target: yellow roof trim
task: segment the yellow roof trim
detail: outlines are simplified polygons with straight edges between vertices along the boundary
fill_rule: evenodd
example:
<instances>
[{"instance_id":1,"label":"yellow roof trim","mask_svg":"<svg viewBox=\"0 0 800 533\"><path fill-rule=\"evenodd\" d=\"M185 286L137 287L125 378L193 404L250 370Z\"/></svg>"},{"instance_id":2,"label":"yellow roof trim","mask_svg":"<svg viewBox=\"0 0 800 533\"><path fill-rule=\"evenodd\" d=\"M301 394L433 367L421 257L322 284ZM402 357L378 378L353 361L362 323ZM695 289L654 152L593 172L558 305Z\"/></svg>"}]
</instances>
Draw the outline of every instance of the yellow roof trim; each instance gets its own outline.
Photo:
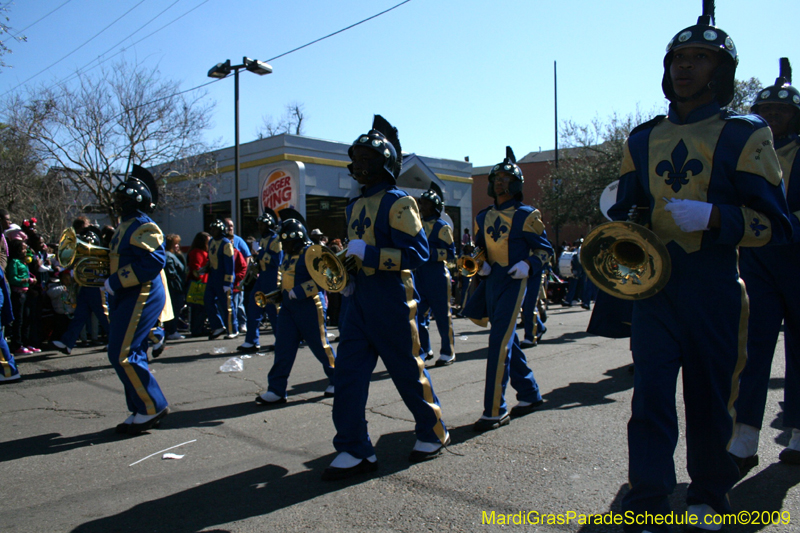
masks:
<instances>
[{"instance_id":1,"label":"yellow roof trim","mask_svg":"<svg viewBox=\"0 0 800 533\"><path fill-rule=\"evenodd\" d=\"M246 169L286 161L291 161L343 168L346 168L349 162L345 161L286 153L240 163L240 169ZM473 181L471 177L462 177L443 174L436 174L441 180L463 183L467 183L471 184ZM221 174L235 171L235 165L230 165L218 168L216 174ZM177 176L168 179L168 182L175 183L189 179L187 176Z\"/></svg>"}]
</instances>

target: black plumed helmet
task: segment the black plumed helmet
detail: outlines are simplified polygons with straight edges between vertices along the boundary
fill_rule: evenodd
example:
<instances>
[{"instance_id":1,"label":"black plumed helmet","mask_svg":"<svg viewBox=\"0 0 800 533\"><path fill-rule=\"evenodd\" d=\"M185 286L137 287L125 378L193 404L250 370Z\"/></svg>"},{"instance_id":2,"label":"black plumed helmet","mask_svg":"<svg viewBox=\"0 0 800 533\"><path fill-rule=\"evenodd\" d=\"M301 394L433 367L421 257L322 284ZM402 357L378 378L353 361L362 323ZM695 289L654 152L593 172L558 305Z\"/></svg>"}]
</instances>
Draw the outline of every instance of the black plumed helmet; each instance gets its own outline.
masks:
<instances>
[{"instance_id":1,"label":"black plumed helmet","mask_svg":"<svg viewBox=\"0 0 800 533\"><path fill-rule=\"evenodd\" d=\"M684 29L677 33L668 43L665 56L663 61L664 69L662 80L662 89L667 99L673 102L690 101L700 97L708 91L713 91L716 101L722 106L729 104L733 98L735 82L735 73L738 62L738 52L731 37L727 33L715 26L715 5L714 0L703 0L703 13L698 19L697 24ZM675 93L669 72L675 50L686 47L701 47L716 51L720 54L720 62L712 76L709 86L705 87L690 97L680 97Z\"/></svg>"},{"instance_id":2,"label":"black plumed helmet","mask_svg":"<svg viewBox=\"0 0 800 533\"><path fill-rule=\"evenodd\" d=\"M428 190L422 193L421 198L425 199L429 201L434 205L434 208L440 215L444 207L444 195L442 189L435 183L431 182Z\"/></svg>"},{"instance_id":3,"label":"black plumed helmet","mask_svg":"<svg viewBox=\"0 0 800 533\"><path fill-rule=\"evenodd\" d=\"M257 222L266 224L268 228L272 231L277 231L280 226L279 221L278 215L271 208L264 206L264 211L256 218Z\"/></svg>"},{"instance_id":4,"label":"black plumed helmet","mask_svg":"<svg viewBox=\"0 0 800 533\"><path fill-rule=\"evenodd\" d=\"M796 132L800 131L800 91L791 85L792 81L792 69L788 58L780 58L779 76L776 80L774 85L762 89L757 95L750 110L754 113L758 113L758 108L760 104L768 103L783 104L793 106L797 111L792 130Z\"/></svg>"},{"instance_id":5,"label":"black plumed helmet","mask_svg":"<svg viewBox=\"0 0 800 533\"><path fill-rule=\"evenodd\" d=\"M402 153L397 128L393 127L389 122L380 115L375 115L372 128L369 132L358 137L348 150L348 156L353 159L355 146L361 146L367 148L381 155L383 159L381 167L392 183L396 183L402 168ZM353 173L353 165L349 164L347 168Z\"/></svg>"},{"instance_id":6,"label":"black plumed helmet","mask_svg":"<svg viewBox=\"0 0 800 533\"><path fill-rule=\"evenodd\" d=\"M496 199L496 195L494 191L494 182L497 175L503 172L510 174L515 178L509 185L508 190L518 201L522 201L524 178L521 169L516 163L516 159L511 146L506 146L506 156L502 162L494 166L490 172L488 179L489 183L488 188L488 195Z\"/></svg>"},{"instance_id":7,"label":"black plumed helmet","mask_svg":"<svg viewBox=\"0 0 800 533\"><path fill-rule=\"evenodd\" d=\"M152 212L155 208L158 202L158 187L152 174L146 169L134 163L132 171L125 181L117 186L114 192L122 199L123 209L124 212L137 210L147 213Z\"/></svg>"}]
</instances>

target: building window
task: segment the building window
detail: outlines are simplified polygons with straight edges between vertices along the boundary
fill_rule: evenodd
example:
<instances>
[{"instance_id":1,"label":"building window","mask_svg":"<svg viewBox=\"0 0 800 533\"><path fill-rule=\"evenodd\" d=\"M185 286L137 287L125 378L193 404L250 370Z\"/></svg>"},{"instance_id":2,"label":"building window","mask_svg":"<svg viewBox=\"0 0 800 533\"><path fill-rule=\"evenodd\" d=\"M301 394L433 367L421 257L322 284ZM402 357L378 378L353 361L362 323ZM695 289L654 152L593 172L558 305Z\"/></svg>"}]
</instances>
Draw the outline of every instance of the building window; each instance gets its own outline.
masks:
<instances>
[{"instance_id":1,"label":"building window","mask_svg":"<svg viewBox=\"0 0 800 533\"><path fill-rule=\"evenodd\" d=\"M219 202L216 202L203 205L203 229L201 230L207 232L209 227L212 222L218 219L222 220L231 216L231 201L223 201Z\"/></svg>"},{"instance_id":2,"label":"building window","mask_svg":"<svg viewBox=\"0 0 800 533\"><path fill-rule=\"evenodd\" d=\"M351 199L338 197L311 195L307 195L306 200L306 218L308 226L308 232L318 227L328 238L329 242L335 239L341 239L342 241L347 237L345 208Z\"/></svg>"}]
</instances>

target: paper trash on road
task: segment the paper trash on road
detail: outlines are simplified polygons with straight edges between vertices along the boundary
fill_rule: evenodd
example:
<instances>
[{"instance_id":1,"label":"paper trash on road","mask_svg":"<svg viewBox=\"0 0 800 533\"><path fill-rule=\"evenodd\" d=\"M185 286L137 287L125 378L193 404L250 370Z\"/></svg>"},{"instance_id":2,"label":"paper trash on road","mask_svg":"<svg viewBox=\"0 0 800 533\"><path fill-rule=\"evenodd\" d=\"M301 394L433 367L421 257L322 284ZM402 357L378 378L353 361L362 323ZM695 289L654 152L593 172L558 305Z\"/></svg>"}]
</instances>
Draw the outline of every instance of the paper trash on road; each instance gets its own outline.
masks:
<instances>
[{"instance_id":1,"label":"paper trash on road","mask_svg":"<svg viewBox=\"0 0 800 533\"><path fill-rule=\"evenodd\" d=\"M172 453L165 453L162 457L163 460L172 459L181 459L185 456Z\"/></svg>"},{"instance_id":2,"label":"paper trash on road","mask_svg":"<svg viewBox=\"0 0 800 533\"><path fill-rule=\"evenodd\" d=\"M232 357L225 362L220 368L220 372L239 372L243 371L243 360L238 357Z\"/></svg>"}]
</instances>

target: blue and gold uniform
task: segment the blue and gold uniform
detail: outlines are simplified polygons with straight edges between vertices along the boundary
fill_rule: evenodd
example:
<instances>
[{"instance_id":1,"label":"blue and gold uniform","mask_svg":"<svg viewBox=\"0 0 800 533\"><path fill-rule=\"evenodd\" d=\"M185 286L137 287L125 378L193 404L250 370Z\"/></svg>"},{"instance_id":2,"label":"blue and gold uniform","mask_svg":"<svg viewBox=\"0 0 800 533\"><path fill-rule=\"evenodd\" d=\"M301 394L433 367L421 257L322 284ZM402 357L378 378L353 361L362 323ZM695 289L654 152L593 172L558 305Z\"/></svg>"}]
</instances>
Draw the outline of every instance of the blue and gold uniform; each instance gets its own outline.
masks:
<instances>
[{"instance_id":1,"label":"blue and gold uniform","mask_svg":"<svg viewBox=\"0 0 800 533\"><path fill-rule=\"evenodd\" d=\"M167 409L167 402L155 378L149 371L146 350L147 337L161 315L167 301L162 271L166 263L164 237L158 226L146 215L139 211L122 216L122 223L118 226L110 243L110 276L105 284L113 293L109 298L109 311L110 319L108 345L109 360L124 386L128 408L134 415L155 415Z\"/></svg>"},{"instance_id":2,"label":"blue and gold uniform","mask_svg":"<svg viewBox=\"0 0 800 533\"><path fill-rule=\"evenodd\" d=\"M268 376L269 381L268 390L280 398L285 398L288 378L295 360L300 342L304 339L314 355L320 362L327 377L334 385L334 366L336 355L332 347L328 344L324 313L320 288L312 279L307 269L305 259L309 242L297 253L291 254L287 251L280 268L282 299L277 321L275 352L275 359Z\"/></svg>"},{"instance_id":3,"label":"blue and gold uniform","mask_svg":"<svg viewBox=\"0 0 800 533\"><path fill-rule=\"evenodd\" d=\"M20 379L20 375L16 364L4 336L4 327L13 322L14 319L10 297L10 291L5 278L4 270L0 267L0 381L10 381Z\"/></svg>"},{"instance_id":4,"label":"blue and gold uniform","mask_svg":"<svg viewBox=\"0 0 800 533\"><path fill-rule=\"evenodd\" d=\"M67 330L61 337L60 342L70 350L74 348L82 330L93 313L96 316L100 326L107 333L109 329L107 300L105 292L100 287L79 287L76 299L76 306L73 317Z\"/></svg>"},{"instance_id":5,"label":"blue and gold uniform","mask_svg":"<svg viewBox=\"0 0 800 533\"><path fill-rule=\"evenodd\" d=\"M741 276L745 281L750 302L750 315L747 346L748 354L747 363L741 377L739 397L736 404L737 422L761 429L765 408L773 357L782 322L784 326L786 364L783 411L783 426L787 428L800 428L800 304L800 286L797 282L800 277L800 139L795 133L775 141L775 147L782 170L793 231L793 241L785 245L754 249L743 249L740 253L740 264Z\"/></svg>"},{"instance_id":6,"label":"blue and gold uniform","mask_svg":"<svg viewBox=\"0 0 800 533\"><path fill-rule=\"evenodd\" d=\"M726 449L732 433L738 377L745 363L748 311L747 295L738 271L738 246L753 247L785 242L790 231L779 166L767 125L757 116L729 117L716 100L694 107L682 121L673 103L666 121L662 116L633 130L625 146L617 202L608 212L613 220L625 220L632 206L649 206L649 224L669 251L672 266L670 280L657 295L633 303L631 348L636 369L631 419L628 425L631 491L623 498L623 511L668 514L668 497L676 483L673 456L679 433L675 401L677 374L683 369L688 468L692 480L687 495L688 506L709 506L718 513L731 512L726 493L738 479L738 469ZM701 231L682 231L667 208L673 199L711 203L719 212L719 227Z\"/></svg>"},{"instance_id":7,"label":"blue and gold uniform","mask_svg":"<svg viewBox=\"0 0 800 533\"><path fill-rule=\"evenodd\" d=\"M514 279L509 273L511 268L521 262L527 262L530 268L528 277L536 277L540 280L543 267L552 254L552 247L547 239L540 212L515 198L501 204L488 207L477 215L473 234L476 246L485 249L487 262L491 267L490 273L479 286L467 305L464 313L472 319L486 317L491 323L487 361L483 419L504 419L509 412L505 398L505 391L509 381L517 393L517 400L536 406L542 400L538 385L528 365L515 331L516 323L526 291L527 279Z\"/></svg>"},{"instance_id":8,"label":"blue and gold uniform","mask_svg":"<svg viewBox=\"0 0 800 533\"><path fill-rule=\"evenodd\" d=\"M238 333L235 311L232 307L232 290L234 283L235 275L234 271L235 267L234 250L232 242L222 234L219 239L212 239L209 245L209 268L208 279L204 299L206 311L209 321L209 326L212 332L225 328L230 336Z\"/></svg>"},{"instance_id":9,"label":"blue and gold uniform","mask_svg":"<svg viewBox=\"0 0 800 533\"><path fill-rule=\"evenodd\" d=\"M432 314L436 322L441 339L441 355L453 356L454 343L452 321L450 314L451 288L451 277L445 262L454 261L456 252L452 228L444 219L438 216L423 218L423 228L428 238L430 258L414 271L414 282L420 298L418 311L421 354L427 354L431 349L428 328Z\"/></svg>"},{"instance_id":10,"label":"blue and gold uniform","mask_svg":"<svg viewBox=\"0 0 800 533\"><path fill-rule=\"evenodd\" d=\"M273 333L277 332L277 310L274 303L267 303L266 307L262 308L257 305L255 299L256 292L268 293L278 288L279 274L279 269L283 260L283 253L279 236L275 232L271 232L260 240L260 248L256 255L256 260L259 267L259 273L253 288L250 292L247 304L247 330L245 342L249 343L255 346L260 346L259 337L259 327L265 314L272 327Z\"/></svg>"},{"instance_id":11,"label":"blue and gold uniform","mask_svg":"<svg viewBox=\"0 0 800 533\"><path fill-rule=\"evenodd\" d=\"M333 409L333 419L337 432L333 443L338 452L346 452L359 460L375 455L368 433L365 412L371 375L380 356L404 402L414 416L417 440L427 443L445 443L447 431L441 419L441 410L427 371L421 358L416 316L418 300L410 270L420 267L429 257L427 240L415 200L389 182L383 181L363 189L362 195L353 200L346 208L347 229L349 240L363 240L366 244L363 260L357 259L358 271L355 277L355 288L342 318L335 376L336 394Z\"/></svg>"}]
</instances>

